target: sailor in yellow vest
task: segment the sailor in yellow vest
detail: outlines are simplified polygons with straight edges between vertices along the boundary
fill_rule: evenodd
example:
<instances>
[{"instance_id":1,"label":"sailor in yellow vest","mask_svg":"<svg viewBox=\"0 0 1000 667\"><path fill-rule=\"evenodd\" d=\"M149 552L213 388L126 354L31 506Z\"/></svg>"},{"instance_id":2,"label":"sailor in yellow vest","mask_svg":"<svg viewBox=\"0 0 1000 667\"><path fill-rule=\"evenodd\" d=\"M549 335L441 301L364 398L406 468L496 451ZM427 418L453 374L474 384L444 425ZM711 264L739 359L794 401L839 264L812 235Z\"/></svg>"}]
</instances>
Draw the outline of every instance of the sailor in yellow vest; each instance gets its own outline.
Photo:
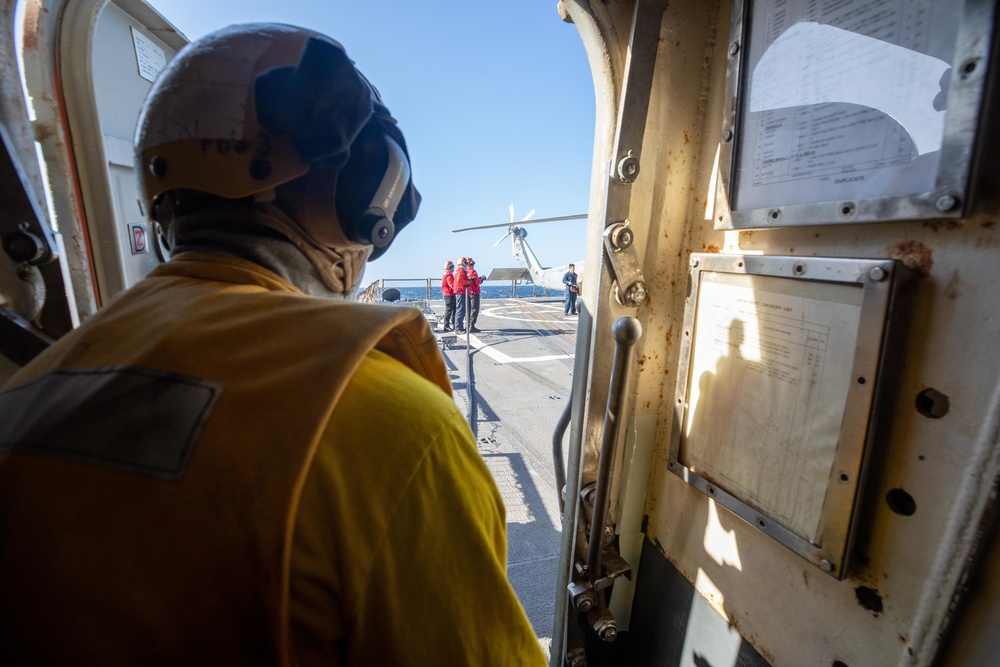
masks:
<instances>
[{"instance_id":1,"label":"sailor in yellow vest","mask_svg":"<svg viewBox=\"0 0 1000 667\"><path fill-rule=\"evenodd\" d=\"M351 303L367 260L380 254L416 213L420 198L412 183L405 141L381 99L335 41L290 25L263 24L231 27L189 45L163 71L146 100L136 134L136 158L147 215L165 229L173 258L25 367L0 393L0 648L4 665L544 665L544 654L505 576L505 508L451 395L448 376L427 321L417 311Z\"/></svg>"}]
</instances>

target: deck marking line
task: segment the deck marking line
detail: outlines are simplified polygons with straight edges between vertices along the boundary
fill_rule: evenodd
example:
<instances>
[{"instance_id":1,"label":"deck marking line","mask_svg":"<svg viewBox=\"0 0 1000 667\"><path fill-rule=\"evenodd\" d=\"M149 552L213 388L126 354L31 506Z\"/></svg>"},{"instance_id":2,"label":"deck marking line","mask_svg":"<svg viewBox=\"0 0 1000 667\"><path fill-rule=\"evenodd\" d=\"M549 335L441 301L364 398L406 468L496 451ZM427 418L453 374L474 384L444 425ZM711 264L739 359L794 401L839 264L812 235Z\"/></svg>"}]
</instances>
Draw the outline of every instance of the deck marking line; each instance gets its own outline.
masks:
<instances>
[{"instance_id":1,"label":"deck marking line","mask_svg":"<svg viewBox=\"0 0 1000 667\"><path fill-rule=\"evenodd\" d=\"M500 351L493 348L474 335L469 334L469 340L473 347L479 350L499 363L519 363L545 361L574 358L568 354L520 358L514 358Z\"/></svg>"},{"instance_id":2,"label":"deck marking line","mask_svg":"<svg viewBox=\"0 0 1000 667\"><path fill-rule=\"evenodd\" d=\"M486 315L494 318L518 321L555 323L560 321L553 319L539 319L540 314L543 318L550 312L557 315L562 308L562 304L533 304L529 310L522 304L515 301L490 308L482 312ZM511 314L499 314L504 311Z\"/></svg>"}]
</instances>

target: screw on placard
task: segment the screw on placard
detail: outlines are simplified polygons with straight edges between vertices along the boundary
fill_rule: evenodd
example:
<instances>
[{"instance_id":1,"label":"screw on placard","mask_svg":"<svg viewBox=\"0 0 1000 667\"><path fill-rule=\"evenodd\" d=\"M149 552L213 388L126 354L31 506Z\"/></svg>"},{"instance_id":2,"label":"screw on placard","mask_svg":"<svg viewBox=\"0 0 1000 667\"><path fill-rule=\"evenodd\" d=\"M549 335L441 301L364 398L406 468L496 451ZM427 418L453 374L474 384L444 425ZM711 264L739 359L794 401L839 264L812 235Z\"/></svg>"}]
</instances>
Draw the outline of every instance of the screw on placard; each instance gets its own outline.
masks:
<instances>
[{"instance_id":1,"label":"screw on placard","mask_svg":"<svg viewBox=\"0 0 1000 667\"><path fill-rule=\"evenodd\" d=\"M734 42L729 46L728 53L731 57L735 56L739 53L740 47L739 42Z\"/></svg>"},{"instance_id":2,"label":"screw on placard","mask_svg":"<svg viewBox=\"0 0 1000 667\"><path fill-rule=\"evenodd\" d=\"M884 280L887 276L886 271L881 267L875 267L870 270L869 276L873 282L880 282Z\"/></svg>"},{"instance_id":3,"label":"screw on placard","mask_svg":"<svg viewBox=\"0 0 1000 667\"><path fill-rule=\"evenodd\" d=\"M833 563L827 559L822 559L819 565L821 569L825 572L829 573L833 571L834 567Z\"/></svg>"},{"instance_id":4,"label":"screw on placard","mask_svg":"<svg viewBox=\"0 0 1000 667\"><path fill-rule=\"evenodd\" d=\"M732 130L727 129L723 132L722 136L724 142L730 142L733 138L733 134Z\"/></svg>"},{"instance_id":5,"label":"screw on placard","mask_svg":"<svg viewBox=\"0 0 1000 667\"><path fill-rule=\"evenodd\" d=\"M953 210L957 206L958 202L957 198L951 195L944 195L936 199L935 206L938 211L945 212Z\"/></svg>"}]
</instances>

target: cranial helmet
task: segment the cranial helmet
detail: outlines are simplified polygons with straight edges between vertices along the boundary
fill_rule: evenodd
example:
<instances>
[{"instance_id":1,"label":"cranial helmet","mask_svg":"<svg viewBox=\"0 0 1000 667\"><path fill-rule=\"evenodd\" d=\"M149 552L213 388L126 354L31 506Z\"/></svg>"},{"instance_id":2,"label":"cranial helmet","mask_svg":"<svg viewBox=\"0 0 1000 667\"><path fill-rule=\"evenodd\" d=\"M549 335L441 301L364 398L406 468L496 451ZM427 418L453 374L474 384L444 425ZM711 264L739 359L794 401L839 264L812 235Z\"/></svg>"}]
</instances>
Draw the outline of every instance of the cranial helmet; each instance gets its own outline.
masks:
<instances>
[{"instance_id":1,"label":"cranial helmet","mask_svg":"<svg viewBox=\"0 0 1000 667\"><path fill-rule=\"evenodd\" d=\"M141 191L148 218L153 221L156 202L167 192L191 190L234 200L258 195L311 173L328 180L306 192L335 193L335 215L296 220L314 240L332 245L343 236L355 243L375 246L370 259L380 256L403 227L415 217L421 198L413 185L405 140L377 91L358 71L340 44L322 34L296 27L277 24L248 24L223 29L185 47L159 75L143 106L136 131L135 151ZM336 218L343 235L328 228Z\"/></svg>"},{"instance_id":2,"label":"cranial helmet","mask_svg":"<svg viewBox=\"0 0 1000 667\"><path fill-rule=\"evenodd\" d=\"M447 270L450 270L454 268L454 266L453 262L449 260L450 261L447 261L444 268Z\"/></svg>"}]
</instances>

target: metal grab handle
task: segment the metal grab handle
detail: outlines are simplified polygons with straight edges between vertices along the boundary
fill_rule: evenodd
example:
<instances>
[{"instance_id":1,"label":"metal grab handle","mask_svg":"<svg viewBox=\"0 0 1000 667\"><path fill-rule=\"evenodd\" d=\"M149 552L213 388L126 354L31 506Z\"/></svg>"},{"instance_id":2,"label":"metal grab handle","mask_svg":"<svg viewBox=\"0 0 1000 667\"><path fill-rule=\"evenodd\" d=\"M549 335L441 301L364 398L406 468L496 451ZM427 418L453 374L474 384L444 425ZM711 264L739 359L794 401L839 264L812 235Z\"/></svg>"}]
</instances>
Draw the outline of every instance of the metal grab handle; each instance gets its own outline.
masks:
<instances>
[{"instance_id":1,"label":"metal grab handle","mask_svg":"<svg viewBox=\"0 0 1000 667\"><path fill-rule=\"evenodd\" d=\"M565 508L564 490L567 482L567 476L563 454L563 440L571 419L573 395L571 389L566 406L559 418L552 439L552 447L554 470L556 481L556 488L560 511L560 515L564 514Z\"/></svg>"},{"instance_id":2,"label":"metal grab handle","mask_svg":"<svg viewBox=\"0 0 1000 667\"><path fill-rule=\"evenodd\" d=\"M590 584L594 584L601 574L601 552L609 502L611 470L613 465L621 420L622 398L628 384L627 380L631 365L633 347L642 334L642 328L638 319L628 316L624 316L617 319L611 329L616 345L599 457L594 508L591 525L587 564Z\"/></svg>"}]
</instances>

